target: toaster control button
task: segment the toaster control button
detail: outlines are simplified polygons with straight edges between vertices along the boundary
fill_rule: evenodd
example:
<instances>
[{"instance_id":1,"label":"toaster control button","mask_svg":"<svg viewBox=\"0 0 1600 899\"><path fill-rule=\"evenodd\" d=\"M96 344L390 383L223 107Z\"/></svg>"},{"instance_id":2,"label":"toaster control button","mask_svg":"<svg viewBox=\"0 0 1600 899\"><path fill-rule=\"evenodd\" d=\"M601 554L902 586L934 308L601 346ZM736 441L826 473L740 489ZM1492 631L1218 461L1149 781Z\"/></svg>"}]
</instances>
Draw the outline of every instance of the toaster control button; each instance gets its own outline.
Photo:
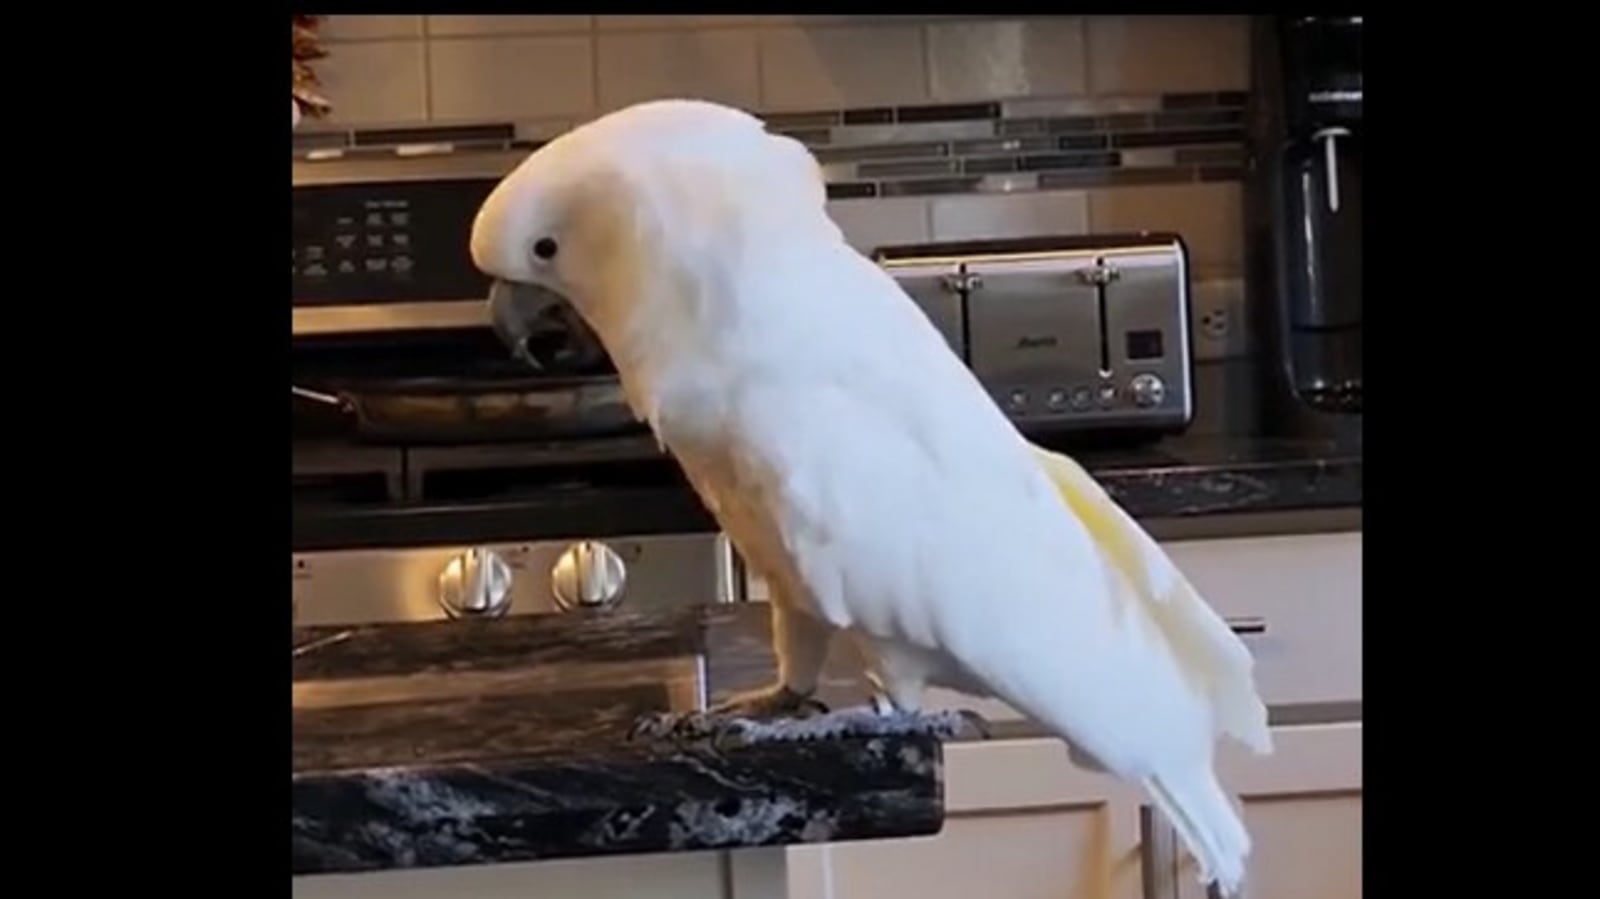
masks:
<instances>
[{"instance_id":1,"label":"toaster control button","mask_svg":"<svg viewBox=\"0 0 1600 899\"><path fill-rule=\"evenodd\" d=\"M1096 397L1099 404L1102 408L1110 408L1116 403L1118 390L1114 384L1104 384L1099 386L1096 392Z\"/></svg>"},{"instance_id":2,"label":"toaster control button","mask_svg":"<svg viewBox=\"0 0 1600 899\"><path fill-rule=\"evenodd\" d=\"M1027 392L1020 388L1010 391L1008 399L1009 405L1011 409L1018 411L1026 409L1028 399Z\"/></svg>"},{"instance_id":3,"label":"toaster control button","mask_svg":"<svg viewBox=\"0 0 1600 899\"><path fill-rule=\"evenodd\" d=\"M1047 398L1047 405L1053 410L1058 410L1062 408L1066 405L1067 399L1066 391L1060 388L1055 388L1049 391Z\"/></svg>"},{"instance_id":4,"label":"toaster control button","mask_svg":"<svg viewBox=\"0 0 1600 899\"><path fill-rule=\"evenodd\" d=\"M1158 376L1150 373L1144 373L1133 378L1130 384L1130 389L1135 403L1141 407L1150 407L1159 405L1163 400L1165 393L1165 384Z\"/></svg>"},{"instance_id":5,"label":"toaster control button","mask_svg":"<svg viewBox=\"0 0 1600 899\"><path fill-rule=\"evenodd\" d=\"M1070 400L1071 407L1077 411L1085 411L1092 405L1092 394L1089 388L1085 386L1080 386L1073 389L1071 393Z\"/></svg>"}]
</instances>

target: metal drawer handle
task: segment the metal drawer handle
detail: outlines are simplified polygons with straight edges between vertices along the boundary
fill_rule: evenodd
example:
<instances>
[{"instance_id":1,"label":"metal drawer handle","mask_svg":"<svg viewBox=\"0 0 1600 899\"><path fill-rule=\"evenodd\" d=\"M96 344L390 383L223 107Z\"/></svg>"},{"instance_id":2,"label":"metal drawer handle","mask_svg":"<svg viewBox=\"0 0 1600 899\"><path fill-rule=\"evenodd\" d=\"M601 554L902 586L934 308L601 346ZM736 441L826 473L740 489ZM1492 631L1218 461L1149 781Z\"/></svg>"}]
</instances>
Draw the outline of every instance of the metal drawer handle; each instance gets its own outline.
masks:
<instances>
[{"instance_id":1,"label":"metal drawer handle","mask_svg":"<svg viewBox=\"0 0 1600 899\"><path fill-rule=\"evenodd\" d=\"M1152 806L1143 805L1139 811L1141 878L1143 899L1178 899L1177 834Z\"/></svg>"},{"instance_id":2,"label":"metal drawer handle","mask_svg":"<svg viewBox=\"0 0 1600 899\"><path fill-rule=\"evenodd\" d=\"M1179 883L1181 865L1177 833L1153 807L1145 805L1140 807L1140 844L1142 896L1146 899L1177 899L1181 892ZM1224 899L1218 886L1213 884L1206 886L1206 899Z\"/></svg>"},{"instance_id":3,"label":"metal drawer handle","mask_svg":"<svg viewBox=\"0 0 1600 899\"><path fill-rule=\"evenodd\" d=\"M1246 617L1232 617L1224 620L1233 632L1240 635L1253 635L1264 634L1267 630L1267 624L1265 618L1245 616Z\"/></svg>"}]
</instances>

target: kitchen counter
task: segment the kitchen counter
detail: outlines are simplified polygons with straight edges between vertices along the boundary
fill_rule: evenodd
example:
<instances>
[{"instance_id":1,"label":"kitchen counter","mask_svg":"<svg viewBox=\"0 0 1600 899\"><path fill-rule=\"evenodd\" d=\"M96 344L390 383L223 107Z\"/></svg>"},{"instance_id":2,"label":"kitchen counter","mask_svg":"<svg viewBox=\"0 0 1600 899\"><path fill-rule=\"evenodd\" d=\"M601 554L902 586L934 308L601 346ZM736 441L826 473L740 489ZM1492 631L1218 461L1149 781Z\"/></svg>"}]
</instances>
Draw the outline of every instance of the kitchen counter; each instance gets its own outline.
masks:
<instances>
[{"instance_id":1,"label":"kitchen counter","mask_svg":"<svg viewBox=\"0 0 1600 899\"><path fill-rule=\"evenodd\" d=\"M598 614L304 629L294 632L293 871L297 875L879 839L934 834L943 826L942 747L934 737L870 738L726 748L649 744L628 739L628 728L640 713L696 707L727 692L727 684L761 676L749 654L736 650L764 610L752 607L693 609L665 616Z\"/></svg>"},{"instance_id":2,"label":"kitchen counter","mask_svg":"<svg viewBox=\"0 0 1600 899\"><path fill-rule=\"evenodd\" d=\"M504 491L491 496L459 499L334 504L297 502L293 515L293 544L296 551L362 547L447 544L715 531L715 523L669 461L662 459L647 436L632 446L612 440L592 450L578 444L484 449L522 465L590 465L629 474L608 485L602 475L578 486ZM1079 452L1073 453L1134 517L1144 522L1224 522L1282 513L1358 513L1362 494L1361 448L1330 442L1249 437L1179 438L1136 450ZM425 469L432 450L410 450L409 470ZM654 477L638 476L654 465ZM1150 528L1159 537L1167 536L1159 526Z\"/></svg>"}]
</instances>

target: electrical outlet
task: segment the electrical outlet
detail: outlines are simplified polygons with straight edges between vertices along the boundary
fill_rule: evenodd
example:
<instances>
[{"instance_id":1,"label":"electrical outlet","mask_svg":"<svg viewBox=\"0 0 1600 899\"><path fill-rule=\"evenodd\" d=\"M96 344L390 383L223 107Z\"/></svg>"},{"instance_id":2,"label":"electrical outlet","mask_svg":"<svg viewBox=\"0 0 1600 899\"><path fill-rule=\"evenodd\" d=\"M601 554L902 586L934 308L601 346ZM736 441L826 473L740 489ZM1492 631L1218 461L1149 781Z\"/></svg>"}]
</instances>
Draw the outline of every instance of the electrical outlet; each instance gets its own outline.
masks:
<instances>
[{"instance_id":1,"label":"electrical outlet","mask_svg":"<svg viewBox=\"0 0 1600 899\"><path fill-rule=\"evenodd\" d=\"M1243 281L1238 279L1196 281L1192 288L1192 321L1195 361L1206 361L1245 356L1249 350L1249 324L1244 305L1245 294Z\"/></svg>"}]
</instances>

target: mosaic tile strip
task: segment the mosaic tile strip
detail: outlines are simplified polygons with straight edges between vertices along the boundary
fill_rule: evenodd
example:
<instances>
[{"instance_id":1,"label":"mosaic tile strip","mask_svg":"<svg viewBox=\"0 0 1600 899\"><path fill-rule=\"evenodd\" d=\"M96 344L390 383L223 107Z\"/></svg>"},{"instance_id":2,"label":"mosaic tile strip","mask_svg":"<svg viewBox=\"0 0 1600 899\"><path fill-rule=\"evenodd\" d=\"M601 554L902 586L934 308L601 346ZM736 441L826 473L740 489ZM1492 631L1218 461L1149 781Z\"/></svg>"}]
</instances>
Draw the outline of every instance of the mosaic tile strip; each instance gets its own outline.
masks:
<instances>
[{"instance_id":1,"label":"mosaic tile strip","mask_svg":"<svg viewBox=\"0 0 1600 899\"><path fill-rule=\"evenodd\" d=\"M1000 102L775 113L762 116L771 128L807 144L822 165L830 198L839 199L967 193L985 193L1239 179L1244 165L1244 118L1248 95L1235 92L1108 98L1030 98ZM296 134L296 155L321 157L401 152L425 145L449 151L538 147L539 141L519 140L514 126L499 125Z\"/></svg>"}]
</instances>

